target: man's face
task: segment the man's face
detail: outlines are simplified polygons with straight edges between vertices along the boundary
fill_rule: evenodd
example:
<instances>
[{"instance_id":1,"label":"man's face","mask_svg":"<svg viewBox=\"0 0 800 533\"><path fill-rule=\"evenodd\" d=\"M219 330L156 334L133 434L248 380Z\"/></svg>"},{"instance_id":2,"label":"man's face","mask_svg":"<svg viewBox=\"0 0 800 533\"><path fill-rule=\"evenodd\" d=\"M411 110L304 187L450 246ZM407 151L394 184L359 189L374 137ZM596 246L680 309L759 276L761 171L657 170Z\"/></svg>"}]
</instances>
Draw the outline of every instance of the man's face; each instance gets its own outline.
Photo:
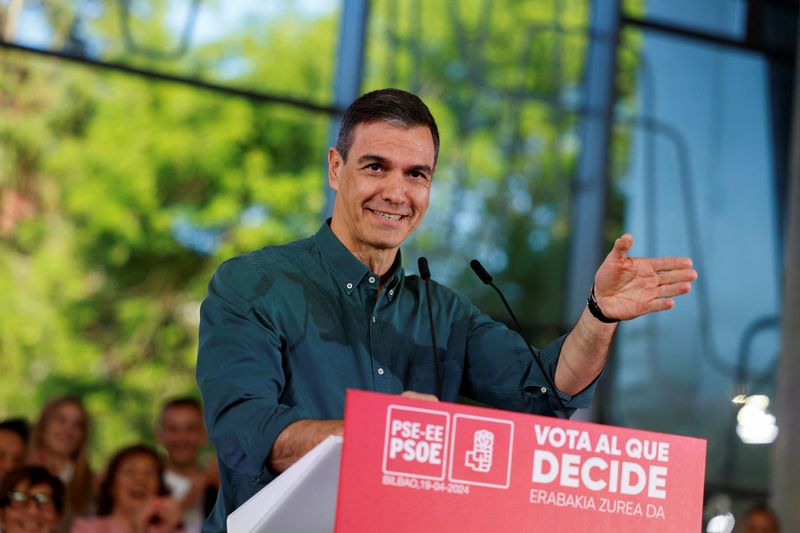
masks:
<instances>
[{"instance_id":1,"label":"man's face","mask_svg":"<svg viewBox=\"0 0 800 533\"><path fill-rule=\"evenodd\" d=\"M0 431L0 482L8 472L22 465L24 461L25 445L21 437L17 433L4 429Z\"/></svg>"},{"instance_id":2,"label":"man's face","mask_svg":"<svg viewBox=\"0 0 800 533\"><path fill-rule=\"evenodd\" d=\"M158 433L158 440L166 448L170 462L180 467L195 466L200 451L206 441L207 436L200 411L191 406L174 406L166 409L162 416L160 427Z\"/></svg>"},{"instance_id":3,"label":"man's face","mask_svg":"<svg viewBox=\"0 0 800 533\"><path fill-rule=\"evenodd\" d=\"M329 184L337 193L334 205L332 230L349 250L355 253L377 250L395 250L419 225L428 207L435 157L433 138L427 126L401 128L382 121L356 125L346 163L333 147L329 152Z\"/></svg>"}]
</instances>

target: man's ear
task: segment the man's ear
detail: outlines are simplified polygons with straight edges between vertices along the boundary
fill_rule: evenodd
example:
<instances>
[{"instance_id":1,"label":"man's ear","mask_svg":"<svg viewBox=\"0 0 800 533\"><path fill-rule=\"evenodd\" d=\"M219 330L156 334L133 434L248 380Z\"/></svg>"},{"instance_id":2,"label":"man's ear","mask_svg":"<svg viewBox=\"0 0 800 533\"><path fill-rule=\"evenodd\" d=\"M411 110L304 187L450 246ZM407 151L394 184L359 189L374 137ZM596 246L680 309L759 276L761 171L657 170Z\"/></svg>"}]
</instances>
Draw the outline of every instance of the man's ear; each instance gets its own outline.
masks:
<instances>
[{"instance_id":1,"label":"man's ear","mask_svg":"<svg viewBox=\"0 0 800 533\"><path fill-rule=\"evenodd\" d=\"M339 177L345 162L335 147L330 147L328 154L328 172L329 186L334 190L338 191L339 181Z\"/></svg>"}]
</instances>

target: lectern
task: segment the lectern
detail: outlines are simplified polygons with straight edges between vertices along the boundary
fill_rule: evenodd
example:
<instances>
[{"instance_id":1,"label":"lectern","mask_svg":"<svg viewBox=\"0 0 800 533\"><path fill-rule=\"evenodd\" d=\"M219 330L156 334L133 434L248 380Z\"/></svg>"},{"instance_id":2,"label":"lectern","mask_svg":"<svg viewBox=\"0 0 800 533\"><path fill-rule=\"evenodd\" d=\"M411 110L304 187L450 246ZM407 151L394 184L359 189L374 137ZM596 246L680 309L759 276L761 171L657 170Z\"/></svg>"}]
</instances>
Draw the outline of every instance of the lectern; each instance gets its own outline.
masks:
<instances>
[{"instance_id":1,"label":"lectern","mask_svg":"<svg viewBox=\"0 0 800 533\"><path fill-rule=\"evenodd\" d=\"M705 440L449 403L414 400L398 396L352 390L347 392L344 439L328 438L230 516L228 526L230 532L394 532L427 531L468 533L545 531L549 533L616 533L634 531L681 533L701 530L706 445Z\"/></svg>"}]
</instances>

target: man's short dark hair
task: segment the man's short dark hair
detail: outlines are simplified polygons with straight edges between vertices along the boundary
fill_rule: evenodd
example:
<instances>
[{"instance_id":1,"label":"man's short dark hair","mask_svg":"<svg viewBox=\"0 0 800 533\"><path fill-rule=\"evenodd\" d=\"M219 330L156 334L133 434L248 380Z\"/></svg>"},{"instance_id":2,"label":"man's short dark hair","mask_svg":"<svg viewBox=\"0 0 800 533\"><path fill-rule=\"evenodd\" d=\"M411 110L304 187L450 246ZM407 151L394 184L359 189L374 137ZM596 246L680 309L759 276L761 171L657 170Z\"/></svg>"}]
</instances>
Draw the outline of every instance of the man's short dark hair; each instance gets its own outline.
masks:
<instances>
[{"instance_id":1,"label":"man's short dark hair","mask_svg":"<svg viewBox=\"0 0 800 533\"><path fill-rule=\"evenodd\" d=\"M27 445L30 431L29 426L26 420L22 418L15 418L11 419L7 419L1 422L0 423L0 431L9 431L18 435L22 441L24 445Z\"/></svg>"},{"instance_id":2,"label":"man's short dark hair","mask_svg":"<svg viewBox=\"0 0 800 533\"><path fill-rule=\"evenodd\" d=\"M162 412L170 408L177 407L191 407L196 409L202 412L202 404L197 398L189 396L184 397L180 397L171 399L164 403L162 410Z\"/></svg>"},{"instance_id":3,"label":"man's short dark hair","mask_svg":"<svg viewBox=\"0 0 800 533\"><path fill-rule=\"evenodd\" d=\"M437 125L429 109L418 96L403 90L391 88L387 88L366 93L354 101L345 112L341 121L336 143L336 149L345 161L352 143L353 132L358 125L382 121L401 128L409 128L419 126L427 126L432 134L435 153L434 165L438 158L439 144L439 134Z\"/></svg>"},{"instance_id":4,"label":"man's short dark hair","mask_svg":"<svg viewBox=\"0 0 800 533\"><path fill-rule=\"evenodd\" d=\"M172 408L182 408L187 407L196 409L202 418L203 414L203 410L201 402L197 398L189 396L184 397L179 397L171 399L164 403L159 418L159 424L163 423L164 412Z\"/></svg>"}]
</instances>

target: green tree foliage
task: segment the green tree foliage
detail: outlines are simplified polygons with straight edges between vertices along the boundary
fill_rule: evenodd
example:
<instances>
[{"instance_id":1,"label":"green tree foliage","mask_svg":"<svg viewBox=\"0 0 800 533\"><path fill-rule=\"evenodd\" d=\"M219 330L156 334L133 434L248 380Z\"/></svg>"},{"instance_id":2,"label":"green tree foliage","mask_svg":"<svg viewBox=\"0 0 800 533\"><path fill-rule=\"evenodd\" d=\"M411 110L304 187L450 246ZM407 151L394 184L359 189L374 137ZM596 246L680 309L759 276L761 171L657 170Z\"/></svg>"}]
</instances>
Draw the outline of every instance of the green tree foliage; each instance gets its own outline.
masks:
<instances>
[{"instance_id":1,"label":"green tree foliage","mask_svg":"<svg viewBox=\"0 0 800 533\"><path fill-rule=\"evenodd\" d=\"M258 104L209 92L2 50L0 61L0 416L25 415L33 419L46 398L65 391L83 396L94 418L94 461L98 466L119 445L149 438L160 401L176 394L197 393L194 379L199 305L214 269L231 255L311 234L319 225L324 204L324 164L329 116L282 105ZM501 274L505 290L544 337L558 327L569 222L570 180L574 172L580 122L580 79L586 47L587 3L583 0L433 2L384 0L371 3L365 89L397 85L420 93L430 104L442 131L442 149L428 221L411 249L431 255L435 279L470 288L466 259L476 255ZM178 47L167 2L151 2L128 15L127 32L147 50L133 50L121 38L120 3L98 3L104 7L76 33L79 2L45 2L52 48L87 51L92 43L104 43L94 53L103 59L322 102L331 100L338 14L334 12L301 13L290 3L269 17L255 18L219 39L197 42L183 58L172 60L158 54ZM634 80L629 76L621 80L621 95L627 99ZM493 295L479 304L496 312ZM627 54L625 70L633 69L636 54ZM519 306L531 301L551 304Z\"/></svg>"},{"instance_id":2,"label":"green tree foliage","mask_svg":"<svg viewBox=\"0 0 800 533\"><path fill-rule=\"evenodd\" d=\"M262 105L166 83L160 83L5 51L0 57L0 153L2 216L0 227L0 341L1 365L0 416L25 415L33 419L46 398L65 392L83 395L95 420L94 447L102 459L120 445L149 437L160 401L176 394L197 393L194 379L199 305L215 266L234 254L292 239L317 229L325 195L321 185L328 117L274 105ZM248 49L248 58L260 66L249 75L255 79L266 72L290 74L282 83L288 91L293 83L315 86L334 58L317 53L325 39L332 39L332 16L301 28L276 26L258 43L248 36L230 36L228 46ZM287 57L268 53L293 41L298 32L307 34L293 55L304 57L300 69ZM113 12L95 22L98 30L112 25ZM158 60L147 57L139 66L158 66ZM224 43L209 44L209 56ZM61 20L71 14L50 13ZM150 32L156 43L159 31Z\"/></svg>"}]
</instances>

